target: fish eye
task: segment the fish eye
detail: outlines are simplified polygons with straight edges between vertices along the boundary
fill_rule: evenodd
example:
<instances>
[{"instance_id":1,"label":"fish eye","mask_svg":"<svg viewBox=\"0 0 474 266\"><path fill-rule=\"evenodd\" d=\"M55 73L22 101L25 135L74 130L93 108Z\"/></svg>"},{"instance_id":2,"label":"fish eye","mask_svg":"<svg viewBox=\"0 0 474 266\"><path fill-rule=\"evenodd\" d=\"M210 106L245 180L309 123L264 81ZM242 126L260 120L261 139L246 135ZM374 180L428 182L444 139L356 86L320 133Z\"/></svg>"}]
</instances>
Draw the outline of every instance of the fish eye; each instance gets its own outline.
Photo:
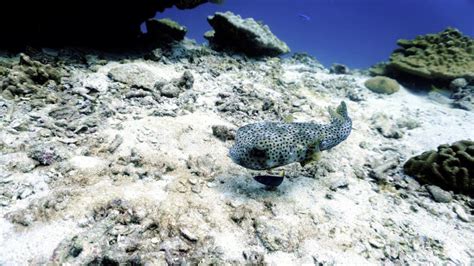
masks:
<instances>
[{"instance_id":1,"label":"fish eye","mask_svg":"<svg viewBox=\"0 0 474 266\"><path fill-rule=\"evenodd\" d=\"M256 148L252 148L249 153L249 154L251 157L255 157L262 158L266 156L266 151L261 149Z\"/></svg>"}]
</instances>

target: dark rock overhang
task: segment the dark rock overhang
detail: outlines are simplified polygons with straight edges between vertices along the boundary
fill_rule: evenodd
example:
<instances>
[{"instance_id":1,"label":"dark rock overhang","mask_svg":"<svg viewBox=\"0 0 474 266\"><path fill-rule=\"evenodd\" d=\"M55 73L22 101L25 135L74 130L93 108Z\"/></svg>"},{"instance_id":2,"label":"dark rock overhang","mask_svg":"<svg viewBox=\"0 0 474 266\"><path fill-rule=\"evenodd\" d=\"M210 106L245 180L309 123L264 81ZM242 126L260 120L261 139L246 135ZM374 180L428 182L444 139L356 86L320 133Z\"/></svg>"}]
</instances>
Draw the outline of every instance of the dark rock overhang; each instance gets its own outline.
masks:
<instances>
[{"instance_id":1,"label":"dark rock overhang","mask_svg":"<svg viewBox=\"0 0 474 266\"><path fill-rule=\"evenodd\" d=\"M29 45L34 46L46 46L55 47L68 46L113 47L124 47L135 43L141 34L140 25L148 19L154 17L156 12L161 12L167 8L174 6L180 9L191 8L211 0L84 0L75 0L61 1L45 0L41 1L35 0L16 0L1 4L2 15L0 17L0 48L16 48Z\"/></svg>"}]
</instances>

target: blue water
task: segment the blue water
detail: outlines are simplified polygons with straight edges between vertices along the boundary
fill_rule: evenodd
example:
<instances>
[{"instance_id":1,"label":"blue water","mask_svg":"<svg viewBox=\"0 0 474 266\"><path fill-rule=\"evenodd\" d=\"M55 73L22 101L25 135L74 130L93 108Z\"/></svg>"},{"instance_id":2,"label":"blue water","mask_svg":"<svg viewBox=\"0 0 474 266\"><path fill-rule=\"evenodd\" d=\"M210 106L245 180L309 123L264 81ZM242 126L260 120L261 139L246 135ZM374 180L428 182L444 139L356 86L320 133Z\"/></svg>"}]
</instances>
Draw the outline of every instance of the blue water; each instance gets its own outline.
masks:
<instances>
[{"instance_id":1,"label":"blue water","mask_svg":"<svg viewBox=\"0 0 474 266\"><path fill-rule=\"evenodd\" d=\"M314 56L322 63L327 66L335 62L343 63L353 68L365 68L378 62L386 60L396 45L396 40L400 38L412 38L420 34L439 32L448 26L456 27L469 36L474 36L474 0L226 0L223 5L205 4L191 10L168 9L163 13L157 13L157 18L168 17L186 26L189 31L187 37L194 39L201 43L205 41L202 34L211 28L207 22L206 17L217 11L231 11L244 17L252 17L269 25L273 33L286 42L293 52L306 52Z\"/></svg>"}]
</instances>

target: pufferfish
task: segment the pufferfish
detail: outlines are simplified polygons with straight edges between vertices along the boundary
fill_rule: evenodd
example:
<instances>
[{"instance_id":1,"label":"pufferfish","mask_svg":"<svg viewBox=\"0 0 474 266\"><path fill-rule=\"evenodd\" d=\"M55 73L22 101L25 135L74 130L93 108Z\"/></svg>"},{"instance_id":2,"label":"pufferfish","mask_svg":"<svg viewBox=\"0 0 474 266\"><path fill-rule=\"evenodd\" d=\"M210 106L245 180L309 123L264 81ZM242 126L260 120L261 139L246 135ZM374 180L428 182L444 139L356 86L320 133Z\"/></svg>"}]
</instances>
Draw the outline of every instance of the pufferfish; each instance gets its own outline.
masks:
<instances>
[{"instance_id":1,"label":"pufferfish","mask_svg":"<svg viewBox=\"0 0 474 266\"><path fill-rule=\"evenodd\" d=\"M237 130L235 140L235 144L230 148L229 157L237 164L246 168L254 170L267 170L293 163L298 162L303 166L308 163L319 159L321 151L328 150L342 142L350 135L352 127L352 121L348 114L345 102L341 102L336 110L328 108L331 119L329 124L306 123L292 122L294 123L274 122L262 122L245 125ZM283 175L281 176L257 176L253 178L263 184L270 186L279 186L283 180Z\"/></svg>"}]
</instances>

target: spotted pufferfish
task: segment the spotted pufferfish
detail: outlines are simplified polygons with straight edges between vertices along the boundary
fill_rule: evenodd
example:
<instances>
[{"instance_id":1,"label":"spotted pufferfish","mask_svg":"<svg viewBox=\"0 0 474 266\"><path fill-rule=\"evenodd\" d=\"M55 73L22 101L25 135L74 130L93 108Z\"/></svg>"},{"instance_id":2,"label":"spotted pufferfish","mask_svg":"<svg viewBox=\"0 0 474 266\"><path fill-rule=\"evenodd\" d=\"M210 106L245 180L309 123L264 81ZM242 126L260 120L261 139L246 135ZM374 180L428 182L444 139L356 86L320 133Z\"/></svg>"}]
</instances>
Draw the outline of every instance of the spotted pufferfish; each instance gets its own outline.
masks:
<instances>
[{"instance_id":1,"label":"spotted pufferfish","mask_svg":"<svg viewBox=\"0 0 474 266\"><path fill-rule=\"evenodd\" d=\"M293 163L298 162L303 166L310 162L319 160L321 151L328 150L345 140L350 135L352 127L352 121L348 114L345 102L341 102L335 111L329 107L330 120L329 124L306 123L292 122L294 123L274 122L262 122L245 125L237 130L235 140L235 144L230 148L229 157L237 164L246 168L254 170L267 170ZM253 178L263 184L271 186L278 186L283 180L283 176L258 176Z\"/></svg>"}]
</instances>

